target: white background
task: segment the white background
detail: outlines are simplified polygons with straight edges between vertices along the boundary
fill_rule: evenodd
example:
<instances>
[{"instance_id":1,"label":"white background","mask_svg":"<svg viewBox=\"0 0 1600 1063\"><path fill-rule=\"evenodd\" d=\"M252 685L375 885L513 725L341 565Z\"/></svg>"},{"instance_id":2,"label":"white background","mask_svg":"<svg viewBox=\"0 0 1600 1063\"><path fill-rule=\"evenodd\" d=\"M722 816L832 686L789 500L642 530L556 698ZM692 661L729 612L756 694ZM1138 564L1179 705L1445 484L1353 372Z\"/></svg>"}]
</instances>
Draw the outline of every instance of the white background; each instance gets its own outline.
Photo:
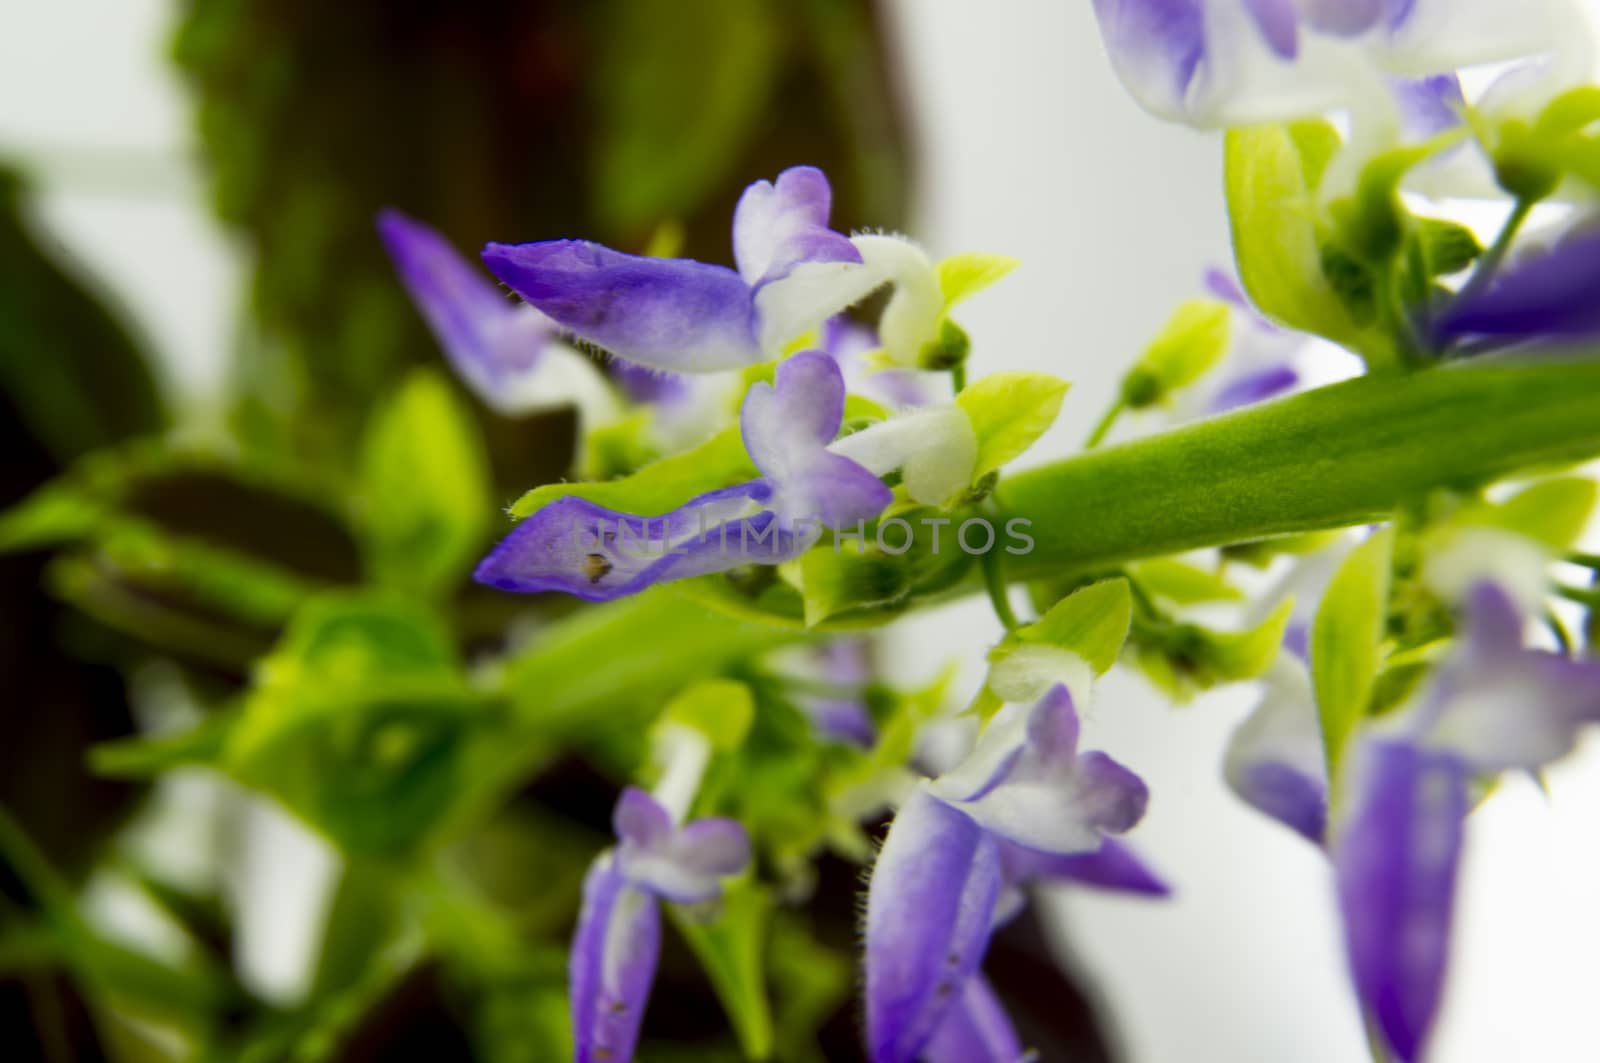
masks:
<instances>
[{"instance_id":1,"label":"white background","mask_svg":"<svg viewBox=\"0 0 1600 1063\"><path fill-rule=\"evenodd\" d=\"M1087 0L898 0L890 5L923 149L918 232L935 252L991 250L1021 257L1024 267L960 314L975 340L975 371L1031 367L1075 381L1060 422L1035 457L1069 453L1107 402L1119 371L1178 300L1194 294L1204 266L1227 261L1218 140L1159 123L1136 110L1109 72ZM1127 1059L1143 1063L1353 1063L1367 1057L1341 961L1327 869L1316 851L1233 801L1219 781L1220 746L1250 703L1248 693L1225 693L1173 710L1132 677L1112 677L1097 696L1089 737L1144 774L1154 790L1150 816L1132 837L1142 852L1179 889L1175 900L1153 904L1072 893L1055 905L1064 949L1085 976L1097 980ZM160 0L0 0L0 154L18 156L44 184L43 218L69 251L81 258L169 356L174 390L198 406L217 390L219 361L238 311L243 254L211 226L191 164L187 103L165 63L170 6ZM1457 953L1443 1021L1430 1058L1449 1063L1578 1063L1600 1059L1600 903L1600 748L1552 771L1549 798L1515 779L1472 818ZM895 670L925 676L951 655L965 660L965 681L975 684L981 648L998 630L985 607L973 601L909 621L895 633ZM263 982L294 980L293 874L285 874L251 937L279 944L246 959ZM326 874L316 848L299 848L308 878Z\"/></svg>"}]
</instances>

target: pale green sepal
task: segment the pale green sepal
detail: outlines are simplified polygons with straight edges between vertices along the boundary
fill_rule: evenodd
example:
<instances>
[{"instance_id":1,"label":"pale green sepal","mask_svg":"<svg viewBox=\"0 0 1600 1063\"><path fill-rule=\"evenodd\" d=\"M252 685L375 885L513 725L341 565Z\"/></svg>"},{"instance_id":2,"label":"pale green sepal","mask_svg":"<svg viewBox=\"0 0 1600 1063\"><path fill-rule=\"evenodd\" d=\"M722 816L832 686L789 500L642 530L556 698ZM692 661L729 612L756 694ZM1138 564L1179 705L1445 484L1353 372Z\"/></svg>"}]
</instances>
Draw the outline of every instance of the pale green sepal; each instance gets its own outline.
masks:
<instances>
[{"instance_id":1,"label":"pale green sepal","mask_svg":"<svg viewBox=\"0 0 1600 1063\"><path fill-rule=\"evenodd\" d=\"M987 376L969 385L956 399L957 404L969 417L978 441L978 457L972 477L973 482L1025 452L1054 422L1070 384L1047 374L1023 372L1006 372Z\"/></svg>"},{"instance_id":2,"label":"pale green sepal","mask_svg":"<svg viewBox=\"0 0 1600 1063\"><path fill-rule=\"evenodd\" d=\"M675 696L663 710L659 725L677 724L691 728L704 735L718 752L729 752L741 745L749 731L755 712L753 694L744 683L726 679L713 679L694 684Z\"/></svg>"},{"instance_id":3,"label":"pale green sepal","mask_svg":"<svg viewBox=\"0 0 1600 1063\"><path fill-rule=\"evenodd\" d=\"M675 903L666 906L675 926L699 961L733 1027L746 1060L765 1060L771 1056L773 1044L773 1025L766 987L764 958L774 903L769 889L748 878L728 883L715 918L710 923L695 918L694 913Z\"/></svg>"},{"instance_id":4,"label":"pale green sepal","mask_svg":"<svg viewBox=\"0 0 1600 1063\"><path fill-rule=\"evenodd\" d=\"M1293 599L1285 599L1264 621L1253 628L1239 632L1209 632L1204 656L1206 663L1218 678L1229 681L1241 681L1259 678L1267 672L1278 655L1293 607Z\"/></svg>"},{"instance_id":5,"label":"pale green sepal","mask_svg":"<svg viewBox=\"0 0 1600 1063\"><path fill-rule=\"evenodd\" d=\"M1310 644L1313 683L1331 778L1337 778L1338 762L1348 738L1369 711L1382 657L1382 644L1386 630L1394 538L1393 528L1384 528L1350 553L1330 583L1312 625Z\"/></svg>"},{"instance_id":6,"label":"pale green sepal","mask_svg":"<svg viewBox=\"0 0 1600 1063\"><path fill-rule=\"evenodd\" d=\"M1096 674L1104 674L1115 662L1129 633L1132 611L1132 598L1127 580L1119 578L1101 582L1079 589L1053 606L1037 622L1018 629L1014 636L1022 642L1047 644L1075 652L1091 665Z\"/></svg>"},{"instance_id":7,"label":"pale green sepal","mask_svg":"<svg viewBox=\"0 0 1600 1063\"><path fill-rule=\"evenodd\" d=\"M648 516L668 512L699 494L755 479L761 475L747 456L738 425L725 429L693 449L653 463L624 478L604 482L548 484L525 493L510 508L511 516L520 520L560 497L576 496L621 512Z\"/></svg>"},{"instance_id":8,"label":"pale green sepal","mask_svg":"<svg viewBox=\"0 0 1600 1063\"><path fill-rule=\"evenodd\" d=\"M1159 558L1129 565L1130 573L1141 589L1151 595L1180 606L1240 600L1244 593L1228 582L1219 574L1170 558Z\"/></svg>"},{"instance_id":9,"label":"pale green sepal","mask_svg":"<svg viewBox=\"0 0 1600 1063\"><path fill-rule=\"evenodd\" d=\"M947 257L938 264L939 283L946 310L957 303L999 281L1021 264L1019 260L1008 256L976 252L966 252Z\"/></svg>"}]
</instances>

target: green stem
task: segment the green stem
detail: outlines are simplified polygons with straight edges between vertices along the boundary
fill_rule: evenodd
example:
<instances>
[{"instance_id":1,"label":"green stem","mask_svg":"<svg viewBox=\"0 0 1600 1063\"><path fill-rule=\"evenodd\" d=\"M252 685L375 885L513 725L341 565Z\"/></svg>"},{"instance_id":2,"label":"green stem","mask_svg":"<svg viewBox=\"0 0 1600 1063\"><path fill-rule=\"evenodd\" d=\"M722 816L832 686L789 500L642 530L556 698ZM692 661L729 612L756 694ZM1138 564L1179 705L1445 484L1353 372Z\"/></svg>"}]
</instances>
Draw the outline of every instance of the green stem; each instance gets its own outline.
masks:
<instances>
[{"instance_id":1,"label":"green stem","mask_svg":"<svg viewBox=\"0 0 1600 1063\"><path fill-rule=\"evenodd\" d=\"M1573 602L1592 608L1600 607L1600 589L1591 589L1575 588L1564 585L1558 584L1554 586L1555 593L1559 596Z\"/></svg>"},{"instance_id":2,"label":"green stem","mask_svg":"<svg viewBox=\"0 0 1600 1063\"><path fill-rule=\"evenodd\" d=\"M997 549L992 549L983 553L981 562L985 584L994 612L1007 631L1015 631L1021 624L1012 608L1008 598L1008 585L1006 580L1003 553Z\"/></svg>"},{"instance_id":3,"label":"green stem","mask_svg":"<svg viewBox=\"0 0 1600 1063\"><path fill-rule=\"evenodd\" d=\"M1569 563L1593 569L1600 570L1600 555L1575 551L1567 554L1564 559Z\"/></svg>"},{"instance_id":4,"label":"green stem","mask_svg":"<svg viewBox=\"0 0 1600 1063\"><path fill-rule=\"evenodd\" d=\"M1035 547L1007 564L1012 580L1033 580L1189 550L1390 519L1397 506L1439 487L1469 488L1535 466L1576 462L1600 455L1600 359L1457 364L1410 374L1359 378L1007 476L995 493L1002 518L1026 520Z\"/></svg>"},{"instance_id":5,"label":"green stem","mask_svg":"<svg viewBox=\"0 0 1600 1063\"><path fill-rule=\"evenodd\" d=\"M1523 198L1517 200L1511 212L1495 240L1480 258L1471 276L1455 297L1457 301L1464 301L1481 293L1492 280L1512 246L1517 235L1536 203L1533 199Z\"/></svg>"},{"instance_id":6,"label":"green stem","mask_svg":"<svg viewBox=\"0 0 1600 1063\"><path fill-rule=\"evenodd\" d=\"M1125 398L1120 396L1109 408L1097 424L1084 444L1084 449L1093 449L1101 444L1121 415L1127 408Z\"/></svg>"},{"instance_id":7,"label":"green stem","mask_svg":"<svg viewBox=\"0 0 1600 1063\"><path fill-rule=\"evenodd\" d=\"M952 382L953 392L959 396L966 388L967 383L965 362L959 362L949 369Z\"/></svg>"}]
</instances>

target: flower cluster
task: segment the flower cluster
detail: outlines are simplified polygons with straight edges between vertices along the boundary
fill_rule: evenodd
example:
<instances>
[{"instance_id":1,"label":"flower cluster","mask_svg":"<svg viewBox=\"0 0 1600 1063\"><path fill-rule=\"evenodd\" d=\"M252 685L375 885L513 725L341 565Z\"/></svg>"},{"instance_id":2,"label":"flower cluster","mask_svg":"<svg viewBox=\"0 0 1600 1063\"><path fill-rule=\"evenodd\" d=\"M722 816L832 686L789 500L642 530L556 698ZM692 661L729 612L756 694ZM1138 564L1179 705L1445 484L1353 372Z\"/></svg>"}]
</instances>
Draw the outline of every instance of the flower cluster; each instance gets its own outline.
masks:
<instances>
[{"instance_id":1,"label":"flower cluster","mask_svg":"<svg viewBox=\"0 0 1600 1063\"><path fill-rule=\"evenodd\" d=\"M752 854L802 894L797 866L823 845L869 860L860 825L895 809L867 887L863 967L867 1052L876 1063L1023 1059L1024 1047L982 966L992 936L1043 882L1161 896L1168 888L1117 837L1139 824L1151 795L1143 779L1104 753L1079 750L1093 678L1125 660L1179 700L1231 681L1260 681L1263 697L1232 738L1220 775L1237 795L1325 852L1336 884L1354 988L1371 1023L1399 1060L1420 1060L1439 1009L1465 825L1475 798L1503 771L1537 771L1568 752L1582 726L1600 720L1600 664L1582 657L1548 603L1553 591L1593 608L1593 592L1552 584L1551 565L1573 546L1596 495L1583 478L1540 480L1509 499L1452 479L1386 497L1386 523L1350 532L1371 508L1264 529L1313 533L1242 543L1187 531L1163 542L1216 548L1208 563L1104 545L1091 565L1056 543L1058 570L1030 569L1036 620L1015 616L1003 555L939 550L941 527L1005 515L995 496L1001 471L1052 423L1066 385L1042 374L998 373L967 382L969 339L949 311L1014 265L995 255L959 255L938 263L905 237L833 230L830 185L819 170L799 166L746 188L732 218L733 267L626 253L577 239L487 246L483 262L522 302L513 304L428 229L390 212L379 223L401 275L458 373L492 408L510 415L547 404L577 403L589 436L643 420L654 427L645 457L603 480L544 485L511 507L519 522L476 568L476 579L495 588L607 601L686 580L685 598L793 630L833 621L884 622L916 600L982 582L1004 628L969 714L982 728L966 757L942 772L924 741L943 710L877 684L860 636L787 648L739 671L712 716L737 727L677 724L654 796L630 786L616 805L616 845L594 859L571 955L571 1004L578 1059L624 1060L634 1053L659 949L661 904L694 926L716 920L726 878L757 889ZM1098 447L1123 413L1159 409L1192 440L1222 439L1247 409L1367 370L1377 387L1489 349L1544 348L1596 335L1595 225L1571 211L1539 247L1517 245L1532 206L1598 180L1600 96L1576 86L1568 5L1294 0L1095 0L1113 67L1149 110L1192 125L1228 127L1227 180L1237 273L1215 268L1136 360L1086 447ZM803 830L739 787L738 744L762 705L802 720L814 824ZM1413 191L1505 195L1510 220L1487 250L1463 224L1415 213ZM1468 102L1457 68L1492 61L1512 64L1493 88ZM1085 469L1075 487L1094 499L1099 472L1147 453L1138 444ZM1561 652L1529 648L1529 616L1549 623ZM850 316L888 287L873 328ZM904 550L884 546L884 527L907 528ZM1267 590L1249 567L1282 575ZM1209 626L1231 608L1236 626Z\"/></svg>"}]
</instances>

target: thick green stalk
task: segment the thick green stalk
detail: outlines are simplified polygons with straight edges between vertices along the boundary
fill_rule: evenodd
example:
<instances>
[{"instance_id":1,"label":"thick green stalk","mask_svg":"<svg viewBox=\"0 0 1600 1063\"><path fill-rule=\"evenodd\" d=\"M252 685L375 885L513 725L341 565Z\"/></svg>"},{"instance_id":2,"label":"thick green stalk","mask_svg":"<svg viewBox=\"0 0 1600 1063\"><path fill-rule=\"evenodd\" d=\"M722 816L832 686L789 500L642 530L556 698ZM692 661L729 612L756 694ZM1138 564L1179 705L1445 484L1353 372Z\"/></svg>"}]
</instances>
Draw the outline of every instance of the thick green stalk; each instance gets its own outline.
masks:
<instances>
[{"instance_id":1,"label":"thick green stalk","mask_svg":"<svg viewBox=\"0 0 1600 1063\"><path fill-rule=\"evenodd\" d=\"M1491 365L1480 363L1350 381L1008 476L997 489L999 521L1026 517L1036 546L1029 554L1007 557L1006 578L1027 581L1187 550L1389 518L1396 506L1441 486L1469 486L1532 467L1600 456L1600 360ZM653 699L748 655L807 637L791 619L765 626L753 608L733 618L667 585L631 599L590 608L548 628L506 666L505 685L521 721L545 734L580 731L592 714L650 708ZM976 571L960 592L982 591Z\"/></svg>"},{"instance_id":2,"label":"thick green stalk","mask_svg":"<svg viewBox=\"0 0 1600 1063\"><path fill-rule=\"evenodd\" d=\"M1469 364L1398 377L1363 377L1110 448L1097 450L1005 478L996 496L1004 518L1028 518L1036 545L1029 554L1009 559L1010 578L1028 580L1123 561L1388 518L1396 506L1436 487L1471 486L1530 467L1578 461L1600 455L1600 360L1585 360Z\"/></svg>"}]
</instances>

